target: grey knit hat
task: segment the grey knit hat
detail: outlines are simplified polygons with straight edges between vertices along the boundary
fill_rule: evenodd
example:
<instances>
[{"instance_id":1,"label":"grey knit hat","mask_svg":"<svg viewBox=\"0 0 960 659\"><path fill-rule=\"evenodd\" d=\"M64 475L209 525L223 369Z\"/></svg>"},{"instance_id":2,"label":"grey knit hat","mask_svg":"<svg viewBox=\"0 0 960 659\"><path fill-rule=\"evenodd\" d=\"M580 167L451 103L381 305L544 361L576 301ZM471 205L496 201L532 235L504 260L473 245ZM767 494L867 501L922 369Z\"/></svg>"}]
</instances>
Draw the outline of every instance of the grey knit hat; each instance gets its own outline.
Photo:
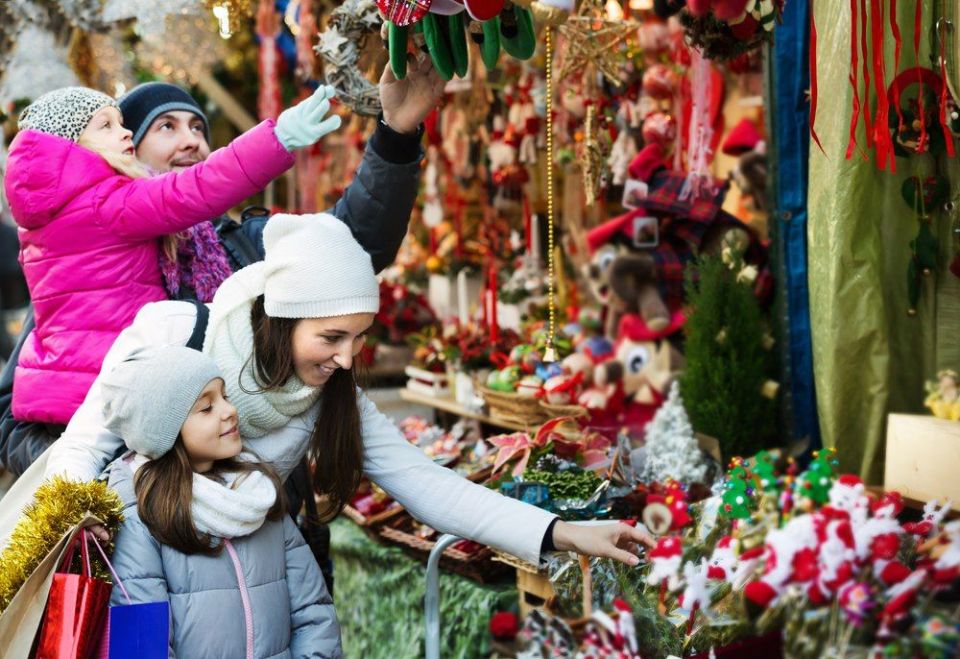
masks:
<instances>
[{"instance_id":1,"label":"grey knit hat","mask_svg":"<svg viewBox=\"0 0 960 659\"><path fill-rule=\"evenodd\" d=\"M117 102L108 95L93 89L81 87L66 87L43 94L23 110L18 121L18 129L23 130L30 129L64 138L77 143L81 134L95 113L105 107L117 107Z\"/></svg>"},{"instance_id":2,"label":"grey knit hat","mask_svg":"<svg viewBox=\"0 0 960 659\"><path fill-rule=\"evenodd\" d=\"M263 230L265 253L264 266L265 270L264 307L267 314L272 317L295 319L329 317L360 313L377 313L380 305L379 285L369 255L357 241L345 223L325 212L311 215L274 215Z\"/></svg>"},{"instance_id":3,"label":"grey knit hat","mask_svg":"<svg viewBox=\"0 0 960 659\"><path fill-rule=\"evenodd\" d=\"M219 369L213 360L199 351L178 346L138 350L102 377L101 384L104 401L103 412L106 429L123 439L128 448L153 459L159 458L173 447L183 425L200 394L211 380L222 377Z\"/></svg>"}]
</instances>

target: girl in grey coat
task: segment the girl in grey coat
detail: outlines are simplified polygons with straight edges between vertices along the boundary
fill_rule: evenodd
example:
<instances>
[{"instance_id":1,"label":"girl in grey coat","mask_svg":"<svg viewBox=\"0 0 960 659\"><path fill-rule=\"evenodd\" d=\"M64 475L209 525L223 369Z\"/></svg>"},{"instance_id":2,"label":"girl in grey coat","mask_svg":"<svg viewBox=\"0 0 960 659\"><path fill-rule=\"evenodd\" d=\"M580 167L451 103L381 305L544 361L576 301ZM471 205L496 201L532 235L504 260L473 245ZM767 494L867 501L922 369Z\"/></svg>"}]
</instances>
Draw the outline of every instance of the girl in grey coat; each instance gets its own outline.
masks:
<instances>
[{"instance_id":1,"label":"girl in grey coat","mask_svg":"<svg viewBox=\"0 0 960 659\"><path fill-rule=\"evenodd\" d=\"M289 516L283 513L282 488L276 472L249 453L242 453L236 408L227 400L220 371L209 357L183 346L139 350L103 377L104 415L111 430L132 450L112 464L109 482L125 502L124 518L112 563L133 603L170 602L169 656L194 659L259 659L315 657L341 657L340 634L331 599L312 553ZM110 604L128 604L126 597L115 587Z\"/></svg>"}]
</instances>

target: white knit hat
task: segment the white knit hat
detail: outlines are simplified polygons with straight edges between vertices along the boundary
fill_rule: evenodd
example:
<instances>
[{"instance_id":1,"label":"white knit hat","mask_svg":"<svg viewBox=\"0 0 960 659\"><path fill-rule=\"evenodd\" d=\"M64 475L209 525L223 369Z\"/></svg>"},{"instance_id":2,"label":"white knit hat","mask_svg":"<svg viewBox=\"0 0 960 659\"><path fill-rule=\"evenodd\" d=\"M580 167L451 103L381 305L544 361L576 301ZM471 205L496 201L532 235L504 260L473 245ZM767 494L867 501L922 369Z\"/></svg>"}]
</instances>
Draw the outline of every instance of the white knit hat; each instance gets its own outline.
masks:
<instances>
[{"instance_id":1,"label":"white knit hat","mask_svg":"<svg viewBox=\"0 0 960 659\"><path fill-rule=\"evenodd\" d=\"M370 257L353 236L346 224L326 213L309 215L275 215L267 223L263 233L265 256L264 308L268 316L282 318L319 318L361 313L377 313L380 304L379 288Z\"/></svg>"},{"instance_id":2,"label":"white knit hat","mask_svg":"<svg viewBox=\"0 0 960 659\"><path fill-rule=\"evenodd\" d=\"M135 352L103 376L101 382L104 403L103 412L106 429L123 439L128 448L151 459L157 459L173 448L182 427L199 396L210 381L221 376L220 370L211 358L196 350L180 346L168 346L160 348L146 348Z\"/></svg>"}]
</instances>

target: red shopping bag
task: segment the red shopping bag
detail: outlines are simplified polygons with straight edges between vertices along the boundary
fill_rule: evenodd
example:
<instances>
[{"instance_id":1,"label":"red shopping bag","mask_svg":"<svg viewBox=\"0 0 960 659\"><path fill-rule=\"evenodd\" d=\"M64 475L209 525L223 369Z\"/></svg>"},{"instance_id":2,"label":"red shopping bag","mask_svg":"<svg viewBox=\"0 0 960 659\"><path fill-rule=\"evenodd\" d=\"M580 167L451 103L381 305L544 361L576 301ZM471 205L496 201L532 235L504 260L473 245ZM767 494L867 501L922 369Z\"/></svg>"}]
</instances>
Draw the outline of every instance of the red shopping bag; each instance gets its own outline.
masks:
<instances>
[{"instance_id":1,"label":"red shopping bag","mask_svg":"<svg viewBox=\"0 0 960 659\"><path fill-rule=\"evenodd\" d=\"M41 635L35 659L88 659L97 648L112 588L108 582L94 578L91 574L87 543L88 531L84 530L78 535L74 544L68 551L59 571L54 574L43 619ZM77 543L81 549L83 574L73 574L69 572Z\"/></svg>"}]
</instances>

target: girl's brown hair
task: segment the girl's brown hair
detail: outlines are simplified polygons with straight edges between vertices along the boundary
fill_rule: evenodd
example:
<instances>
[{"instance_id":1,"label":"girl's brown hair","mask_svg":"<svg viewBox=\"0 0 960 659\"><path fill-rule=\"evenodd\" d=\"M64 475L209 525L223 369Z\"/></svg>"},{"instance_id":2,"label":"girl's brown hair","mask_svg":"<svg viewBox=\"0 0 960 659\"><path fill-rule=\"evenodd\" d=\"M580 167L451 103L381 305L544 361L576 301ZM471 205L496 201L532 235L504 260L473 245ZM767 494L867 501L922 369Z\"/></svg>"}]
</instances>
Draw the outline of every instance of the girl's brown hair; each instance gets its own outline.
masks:
<instances>
[{"instance_id":1,"label":"girl's brown hair","mask_svg":"<svg viewBox=\"0 0 960 659\"><path fill-rule=\"evenodd\" d=\"M313 476L314 488L323 498L322 508L319 513L322 520L334 518L357 490L362 473L363 453L360 416L357 398L355 370L339 368L333 373L323 387L320 412L313 429L308 450L308 459L314 467ZM295 375L292 347L292 333L299 319L274 318L267 315L264 308L264 299L261 295L253 304L251 315L254 344L255 375L264 391L280 387Z\"/></svg>"},{"instance_id":2,"label":"girl's brown hair","mask_svg":"<svg viewBox=\"0 0 960 659\"><path fill-rule=\"evenodd\" d=\"M81 138L78 142L79 145L101 156L109 166L122 175L132 179L145 178L151 176L146 168L133 156L108 152ZM172 261L176 261L178 244L182 238L182 234L171 234L162 237L162 248L166 256Z\"/></svg>"},{"instance_id":3,"label":"girl's brown hair","mask_svg":"<svg viewBox=\"0 0 960 659\"><path fill-rule=\"evenodd\" d=\"M198 531L193 522L191 511L194 472L182 440L178 438L173 448L160 458L146 463L137 471L134 480L139 516L156 540L187 555L198 554L216 556L222 551L223 543L217 543L208 535ZM285 513L284 491L278 474L267 463L227 459L216 461L209 473L212 477L227 473L245 474L260 472L272 481L277 492L276 501L267 514L267 520L279 520Z\"/></svg>"}]
</instances>

